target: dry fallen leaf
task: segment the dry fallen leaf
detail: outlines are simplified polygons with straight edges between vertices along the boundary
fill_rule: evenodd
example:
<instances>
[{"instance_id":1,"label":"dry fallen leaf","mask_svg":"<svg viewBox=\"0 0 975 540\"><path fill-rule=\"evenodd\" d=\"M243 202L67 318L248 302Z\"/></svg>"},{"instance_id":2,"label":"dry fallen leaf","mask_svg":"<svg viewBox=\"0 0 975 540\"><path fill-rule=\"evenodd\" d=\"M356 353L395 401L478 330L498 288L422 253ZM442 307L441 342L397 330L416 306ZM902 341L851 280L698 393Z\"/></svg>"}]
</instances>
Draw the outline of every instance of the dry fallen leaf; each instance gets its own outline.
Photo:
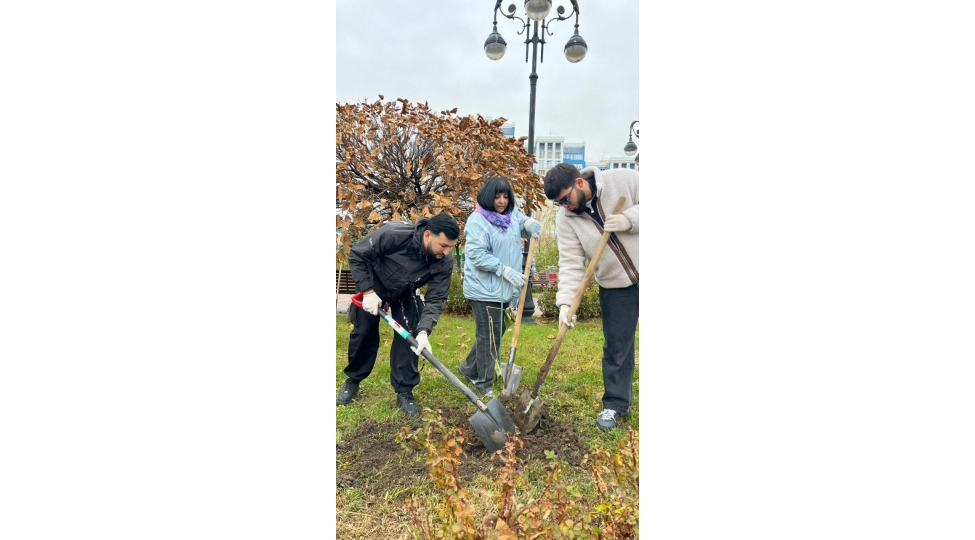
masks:
<instances>
[{"instance_id":1,"label":"dry fallen leaf","mask_svg":"<svg viewBox=\"0 0 975 540\"><path fill-rule=\"evenodd\" d=\"M549 334L545 337L547 337L547 339L554 339L555 337L555 335L553 334Z\"/></svg>"},{"instance_id":2,"label":"dry fallen leaf","mask_svg":"<svg viewBox=\"0 0 975 540\"><path fill-rule=\"evenodd\" d=\"M496 530L498 533L497 540L517 540L517 536L515 534L507 525L503 520L497 518L496 525Z\"/></svg>"}]
</instances>

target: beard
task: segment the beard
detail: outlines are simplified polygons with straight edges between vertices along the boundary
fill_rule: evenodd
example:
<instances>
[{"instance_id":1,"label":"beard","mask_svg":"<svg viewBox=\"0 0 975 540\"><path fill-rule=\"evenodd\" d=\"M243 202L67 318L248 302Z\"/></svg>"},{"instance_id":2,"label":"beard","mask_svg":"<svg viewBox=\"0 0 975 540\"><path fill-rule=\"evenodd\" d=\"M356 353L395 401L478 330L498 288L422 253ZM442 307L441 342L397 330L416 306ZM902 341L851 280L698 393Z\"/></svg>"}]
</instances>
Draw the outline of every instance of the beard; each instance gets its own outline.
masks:
<instances>
[{"instance_id":1,"label":"beard","mask_svg":"<svg viewBox=\"0 0 975 540\"><path fill-rule=\"evenodd\" d=\"M431 247L432 245L432 240L428 243L423 244L423 251L428 257L432 257L438 260L442 258L444 254L434 252Z\"/></svg>"},{"instance_id":2,"label":"beard","mask_svg":"<svg viewBox=\"0 0 975 540\"><path fill-rule=\"evenodd\" d=\"M571 210L566 207L566 210L574 213L580 215L585 212L586 205L584 200L585 196L584 192L577 188L573 187L570 197L572 201L576 208Z\"/></svg>"}]
</instances>

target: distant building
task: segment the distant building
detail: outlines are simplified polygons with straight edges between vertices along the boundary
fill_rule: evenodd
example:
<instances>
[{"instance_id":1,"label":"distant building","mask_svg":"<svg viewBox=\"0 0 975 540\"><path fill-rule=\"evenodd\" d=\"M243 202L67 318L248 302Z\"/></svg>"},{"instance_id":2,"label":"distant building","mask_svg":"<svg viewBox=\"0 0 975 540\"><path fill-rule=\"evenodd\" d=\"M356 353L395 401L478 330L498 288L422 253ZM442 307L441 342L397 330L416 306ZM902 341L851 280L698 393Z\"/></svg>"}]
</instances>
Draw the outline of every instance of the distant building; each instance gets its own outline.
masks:
<instances>
[{"instance_id":1,"label":"distant building","mask_svg":"<svg viewBox=\"0 0 975 540\"><path fill-rule=\"evenodd\" d=\"M542 176L554 165L561 162L563 158L563 145L565 138L561 136L547 135L549 136L536 136L534 141L535 147L534 154L537 160L536 173Z\"/></svg>"},{"instance_id":2,"label":"distant building","mask_svg":"<svg viewBox=\"0 0 975 540\"><path fill-rule=\"evenodd\" d=\"M535 172L542 177L547 171L555 165L563 162L573 164L579 169L586 168L585 155L586 142L566 142L564 135L549 135L535 136L535 148L533 153L536 158ZM510 121L504 124L501 129L506 136L515 138L515 123ZM527 146L526 142L526 150L531 151Z\"/></svg>"},{"instance_id":3,"label":"distant building","mask_svg":"<svg viewBox=\"0 0 975 540\"><path fill-rule=\"evenodd\" d=\"M513 121L509 121L502 125L501 130L505 136L515 138L515 125Z\"/></svg>"},{"instance_id":4,"label":"distant building","mask_svg":"<svg viewBox=\"0 0 975 540\"><path fill-rule=\"evenodd\" d=\"M588 167L596 167L602 170L607 170L621 168L627 168L635 170L639 170L639 165L635 160L636 156L630 157L623 156L621 157L613 157L605 158L597 162L589 162L585 165Z\"/></svg>"},{"instance_id":5,"label":"distant building","mask_svg":"<svg viewBox=\"0 0 975 540\"><path fill-rule=\"evenodd\" d=\"M557 135L536 136L534 154L537 160L536 173L542 176L556 164L564 162L570 163L581 169L585 163L585 142L566 142L565 137Z\"/></svg>"},{"instance_id":6,"label":"distant building","mask_svg":"<svg viewBox=\"0 0 975 540\"><path fill-rule=\"evenodd\" d=\"M580 169L585 168L585 142L578 143L568 142L563 145L564 156L563 154L563 162L572 164Z\"/></svg>"}]
</instances>

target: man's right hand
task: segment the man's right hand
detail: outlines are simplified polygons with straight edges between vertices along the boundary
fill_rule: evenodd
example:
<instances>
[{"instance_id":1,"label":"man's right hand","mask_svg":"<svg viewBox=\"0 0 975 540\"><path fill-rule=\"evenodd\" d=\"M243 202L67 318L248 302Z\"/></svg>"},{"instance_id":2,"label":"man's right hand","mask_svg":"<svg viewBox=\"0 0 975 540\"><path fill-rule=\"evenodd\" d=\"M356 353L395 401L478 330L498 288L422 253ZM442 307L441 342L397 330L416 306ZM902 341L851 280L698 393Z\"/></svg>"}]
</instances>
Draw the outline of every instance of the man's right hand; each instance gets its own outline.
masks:
<instances>
[{"instance_id":1,"label":"man's right hand","mask_svg":"<svg viewBox=\"0 0 975 540\"><path fill-rule=\"evenodd\" d=\"M378 311L382 302L379 296L373 290L364 294L362 301L362 306L365 311L375 316L378 316Z\"/></svg>"},{"instance_id":2,"label":"man's right hand","mask_svg":"<svg viewBox=\"0 0 975 540\"><path fill-rule=\"evenodd\" d=\"M561 305L560 308L560 315L559 317L560 325L565 325L570 328L574 327L574 322L575 324L577 318L576 315L572 315L571 322L568 317L570 307L567 305Z\"/></svg>"},{"instance_id":3,"label":"man's right hand","mask_svg":"<svg viewBox=\"0 0 975 540\"><path fill-rule=\"evenodd\" d=\"M416 339L418 346L412 350L419 356L421 356L424 349L428 351L432 356L432 348L429 341L427 331L420 331L415 339Z\"/></svg>"},{"instance_id":4,"label":"man's right hand","mask_svg":"<svg viewBox=\"0 0 975 540\"><path fill-rule=\"evenodd\" d=\"M503 277L513 285L516 289L520 290L525 283L525 278L523 274L517 271L511 267L505 266L503 272Z\"/></svg>"}]
</instances>

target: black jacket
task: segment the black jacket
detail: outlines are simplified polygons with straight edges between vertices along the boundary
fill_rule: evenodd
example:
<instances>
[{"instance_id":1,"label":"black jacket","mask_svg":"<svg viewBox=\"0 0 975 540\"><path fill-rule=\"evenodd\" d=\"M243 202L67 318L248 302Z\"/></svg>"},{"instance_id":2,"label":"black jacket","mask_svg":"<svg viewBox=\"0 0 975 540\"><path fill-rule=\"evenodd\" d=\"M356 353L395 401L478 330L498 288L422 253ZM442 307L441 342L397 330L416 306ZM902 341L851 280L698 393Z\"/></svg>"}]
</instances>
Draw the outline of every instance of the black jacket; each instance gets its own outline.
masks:
<instances>
[{"instance_id":1,"label":"black jacket","mask_svg":"<svg viewBox=\"0 0 975 540\"><path fill-rule=\"evenodd\" d=\"M448 297L453 263L452 257L448 255L439 260L426 254L422 246L423 234L430 219L422 218L415 225L404 222L390 222L363 238L353 246L348 258L352 277L359 292L373 290L385 301L409 298L419 288L428 285L424 300L424 307L417 326L417 331L426 330L430 335L442 311L443 305Z\"/></svg>"}]
</instances>

